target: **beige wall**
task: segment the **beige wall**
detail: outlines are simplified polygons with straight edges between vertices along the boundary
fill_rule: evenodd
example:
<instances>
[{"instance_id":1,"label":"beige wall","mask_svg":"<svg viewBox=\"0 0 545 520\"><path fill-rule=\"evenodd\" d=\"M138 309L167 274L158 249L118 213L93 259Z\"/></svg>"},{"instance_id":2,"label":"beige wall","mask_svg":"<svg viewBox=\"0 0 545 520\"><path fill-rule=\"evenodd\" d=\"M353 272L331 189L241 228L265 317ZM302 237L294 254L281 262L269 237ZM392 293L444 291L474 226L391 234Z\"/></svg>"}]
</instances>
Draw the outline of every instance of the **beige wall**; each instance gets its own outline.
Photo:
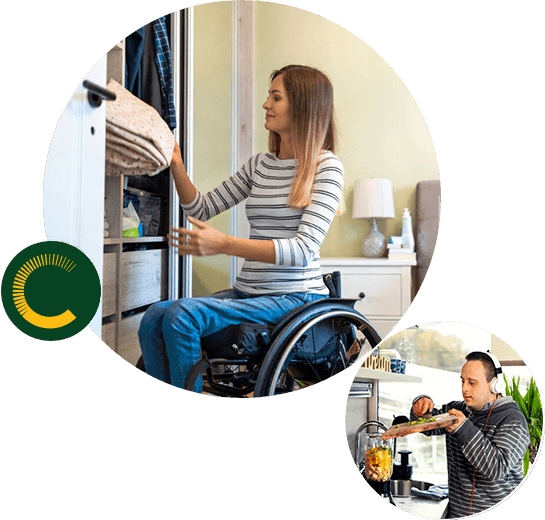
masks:
<instances>
[{"instance_id":1,"label":"beige wall","mask_svg":"<svg viewBox=\"0 0 545 520\"><path fill-rule=\"evenodd\" d=\"M264 113L261 106L265 99L271 72L292 62L317 67L329 76L334 86L338 137L338 155L344 164L346 213L336 218L322 246L322 257L361 256L361 243L369 228L368 221L351 219L354 184L357 179L365 177L382 177L391 179L393 184L396 218L379 224L379 229L387 235L401 235L401 213L406 206L414 216L415 187L418 181L439 178L437 159L431 137L423 117L415 101L399 77L381 57L361 40L339 26L325 19L297 8L266 2L255 2L256 134L256 152L267 150L267 133L264 128ZM230 2L219 2L195 7L195 182L201 190L217 185L229 173L230 143L229 99L230 95ZM228 285L228 259L219 258L196 261L194 285L198 294L207 287L218 290ZM218 217L216 225L224 231L228 230L228 217Z\"/></svg>"}]
</instances>

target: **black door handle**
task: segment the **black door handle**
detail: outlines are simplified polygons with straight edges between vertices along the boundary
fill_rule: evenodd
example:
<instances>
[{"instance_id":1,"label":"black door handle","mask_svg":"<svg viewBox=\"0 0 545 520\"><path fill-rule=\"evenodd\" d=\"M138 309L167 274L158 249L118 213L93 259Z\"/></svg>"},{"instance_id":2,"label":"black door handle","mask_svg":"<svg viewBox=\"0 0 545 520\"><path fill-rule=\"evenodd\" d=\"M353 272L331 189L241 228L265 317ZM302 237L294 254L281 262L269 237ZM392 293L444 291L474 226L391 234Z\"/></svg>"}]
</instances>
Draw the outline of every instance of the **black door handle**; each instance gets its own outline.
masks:
<instances>
[{"instance_id":1,"label":"black door handle","mask_svg":"<svg viewBox=\"0 0 545 520\"><path fill-rule=\"evenodd\" d=\"M105 100L112 101L116 99L116 95L115 93L88 80L83 80L83 86L88 89L88 100L93 108L97 108L101 106L103 98Z\"/></svg>"}]
</instances>

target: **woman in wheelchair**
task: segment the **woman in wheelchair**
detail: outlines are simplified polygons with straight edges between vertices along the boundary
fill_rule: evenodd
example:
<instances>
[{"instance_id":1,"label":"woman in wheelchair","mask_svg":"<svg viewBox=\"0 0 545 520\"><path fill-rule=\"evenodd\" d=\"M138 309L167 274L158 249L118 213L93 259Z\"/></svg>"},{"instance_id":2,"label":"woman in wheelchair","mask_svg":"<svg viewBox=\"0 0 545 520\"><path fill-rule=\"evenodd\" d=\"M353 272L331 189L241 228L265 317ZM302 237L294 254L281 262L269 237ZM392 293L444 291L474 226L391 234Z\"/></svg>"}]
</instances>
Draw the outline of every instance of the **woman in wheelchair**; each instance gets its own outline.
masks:
<instances>
[{"instance_id":1,"label":"woman in wheelchair","mask_svg":"<svg viewBox=\"0 0 545 520\"><path fill-rule=\"evenodd\" d=\"M190 298L156 303L147 310L141 322L139 334L143 363L148 374L183 389L190 370L202 359L201 340L234 324L245 322L272 328L288 313L305 304L326 298L330 292L324 283L319 260L319 250L339 205L343 188L343 167L335 153L335 128L333 118L333 88L327 77L318 70L304 66L290 65L272 73L268 96L263 105L265 112L265 127L269 132L269 151L250 158L235 175L231 176L215 189L204 195L199 192L188 177L177 144L172 158L171 169L183 209L194 229L170 229L169 245L176 248L180 255L232 255L244 258L244 263L232 289L208 297ZM247 199L246 212L250 227L250 239L225 235L204 222L239 203ZM202 391L202 379L199 372L190 386L196 392ZM244 391L255 386L247 374ZM248 363L242 373L252 372Z\"/></svg>"}]
</instances>

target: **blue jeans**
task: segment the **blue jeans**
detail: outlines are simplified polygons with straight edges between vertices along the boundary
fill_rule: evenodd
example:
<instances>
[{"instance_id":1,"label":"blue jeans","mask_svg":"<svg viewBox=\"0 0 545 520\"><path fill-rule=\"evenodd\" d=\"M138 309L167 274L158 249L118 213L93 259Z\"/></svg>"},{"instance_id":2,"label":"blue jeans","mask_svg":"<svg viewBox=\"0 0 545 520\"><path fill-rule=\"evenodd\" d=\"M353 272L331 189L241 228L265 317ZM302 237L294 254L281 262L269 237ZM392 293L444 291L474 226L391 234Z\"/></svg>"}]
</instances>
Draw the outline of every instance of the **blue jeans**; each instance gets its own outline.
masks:
<instances>
[{"instance_id":1,"label":"blue jeans","mask_svg":"<svg viewBox=\"0 0 545 520\"><path fill-rule=\"evenodd\" d=\"M326 296L313 293L298 293L276 296L252 296L236 290L227 290L209 297L193 298L185 298L173 301L162 301L150 306L143 316L138 333L145 367L148 374L162 381L168 382L182 389L187 375L193 365L202 358L200 339L225 328L230 325L246 322L275 325L291 310L304 304ZM202 392L202 379L200 376L195 385L195 392Z\"/></svg>"}]
</instances>

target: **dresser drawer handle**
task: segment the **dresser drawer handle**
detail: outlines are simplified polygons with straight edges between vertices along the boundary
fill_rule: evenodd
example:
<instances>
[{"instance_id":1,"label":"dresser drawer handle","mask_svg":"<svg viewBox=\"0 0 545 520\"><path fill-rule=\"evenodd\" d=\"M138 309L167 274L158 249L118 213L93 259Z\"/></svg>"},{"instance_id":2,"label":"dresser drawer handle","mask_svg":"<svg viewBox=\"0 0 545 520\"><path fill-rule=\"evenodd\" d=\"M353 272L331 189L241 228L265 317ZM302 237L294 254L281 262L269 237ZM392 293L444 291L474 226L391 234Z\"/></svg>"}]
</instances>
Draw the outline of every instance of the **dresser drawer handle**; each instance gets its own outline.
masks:
<instances>
[{"instance_id":1,"label":"dresser drawer handle","mask_svg":"<svg viewBox=\"0 0 545 520\"><path fill-rule=\"evenodd\" d=\"M359 294L359 298L361 299L365 298L365 294L364 292L360 292Z\"/></svg>"}]
</instances>

